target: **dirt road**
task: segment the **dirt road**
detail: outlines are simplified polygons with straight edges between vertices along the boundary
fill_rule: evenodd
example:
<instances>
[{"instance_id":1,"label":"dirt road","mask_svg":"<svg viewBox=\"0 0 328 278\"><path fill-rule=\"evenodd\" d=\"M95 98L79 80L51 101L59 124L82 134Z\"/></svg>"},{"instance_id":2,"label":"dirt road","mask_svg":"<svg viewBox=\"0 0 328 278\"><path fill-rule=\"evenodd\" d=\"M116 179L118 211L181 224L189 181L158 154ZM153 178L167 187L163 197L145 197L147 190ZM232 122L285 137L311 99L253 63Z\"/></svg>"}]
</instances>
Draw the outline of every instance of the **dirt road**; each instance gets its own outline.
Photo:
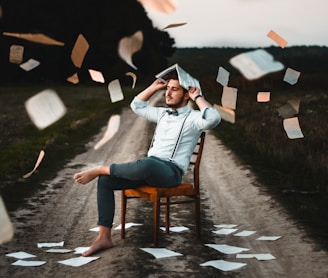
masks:
<instances>
[{"instance_id":1,"label":"dirt road","mask_svg":"<svg viewBox=\"0 0 328 278\"><path fill-rule=\"evenodd\" d=\"M84 246L89 246L97 234L88 230L96 226L96 182L83 186L74 184L72 177L74 173L83 169L112 161L119 162L137 158L145 154L148 144L150 135L148 123L134 115L127 109L121 114L121 128L115 137L99 150L94 150L93 146L102 138L102 131L88 144L88 151L77 156L60 171L55 179L44 182L43 189L31 199L26 207L15 212L11 217L16 229L15 237L12 241L1 246L0 257L0 277L185 277L306 277L317 278L328 277L328 255L307 238L301 227L297 227L286 213L264 190L248 167L240 164L233 154L218 140L208 132L205 145L201 169L202 193L202 241L195 240L192 213L189 206L172 212L172 225L189 227L190 231L160 235L160 246L182 254L182 256L158 259L140 249L152 246L152 223L151 204L144 201L132 200L128 205L127 222L143 224L127 229L127 238L121 241L118 229L113 231L114 248L95 254L100 259L80 267L73 267L59 264L58 261L78 256L72 253L62 254L48 253L37 247L37 243L65 241L64 247L71 249ZM237 259L235 255L225 255L204 244L225 244L249 249L246 253L270 253L276 258L272 260L260 261L254 258L248 259ZM47 263L38 267L26 267L10 265L17 260L4 255L16 251L24 251L37 256L29 260L43 260ZM257 231L248 237L229 235L218 235L212 232L216 229L214 224L237 224L238 233L245 230ZM208 260L223 260L248 264L237 270L225 272L209 266L199 266ZM115 228L120 222L120 192L116 192L116 207ZM262 236L282 236L277 241L261 241L256 239Z\"/></svg>"}]
</instances>

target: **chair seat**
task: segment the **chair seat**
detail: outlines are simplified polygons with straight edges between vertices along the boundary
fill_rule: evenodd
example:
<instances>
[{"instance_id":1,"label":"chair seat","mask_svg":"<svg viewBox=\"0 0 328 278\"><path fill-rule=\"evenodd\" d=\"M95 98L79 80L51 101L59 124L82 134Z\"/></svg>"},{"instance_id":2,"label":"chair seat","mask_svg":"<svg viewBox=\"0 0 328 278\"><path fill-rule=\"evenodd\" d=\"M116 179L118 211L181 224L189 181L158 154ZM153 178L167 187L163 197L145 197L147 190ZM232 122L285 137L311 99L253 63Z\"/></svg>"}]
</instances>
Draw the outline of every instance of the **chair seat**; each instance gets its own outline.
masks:
<instances>
[{"instance_id":1,"label":"chair seat","mask_svg":"<svg viewBox=\"0 0 328 278\"><path fill-rule=\"evenodd\" d=\"M170 188L164 187L142 186L135 189L129 189L125 190L125 195L129 197L140 197L145 198L149 200L153 200L156 198L168 197L177 196L189 196L197 194L197 193L192 183L184 183L174 187L168 187Z\"/></svg>"}]
</instances>

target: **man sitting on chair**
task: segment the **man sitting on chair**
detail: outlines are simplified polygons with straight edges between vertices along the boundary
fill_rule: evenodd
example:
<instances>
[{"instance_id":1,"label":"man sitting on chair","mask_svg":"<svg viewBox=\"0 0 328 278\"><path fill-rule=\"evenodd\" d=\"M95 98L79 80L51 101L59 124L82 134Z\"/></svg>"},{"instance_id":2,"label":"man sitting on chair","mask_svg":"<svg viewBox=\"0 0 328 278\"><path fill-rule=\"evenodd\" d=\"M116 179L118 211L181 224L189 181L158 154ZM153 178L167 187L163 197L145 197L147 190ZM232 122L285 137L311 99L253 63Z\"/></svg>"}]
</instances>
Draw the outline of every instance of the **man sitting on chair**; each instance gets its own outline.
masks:
<instances>
[{"instance_id":1,"label":"man sitting on chair","mask_svg":"<svg viewBox=\"0 0 328 278\"><path fill-rule=\"evenodd\" d=\"M221 120L220 114L200 93L200 88L194 87L184 88L180 85L177 75L165 82L157 78L152 84L137 95L131 103L131 107L134 112L148 120L157 123L152 142L146 157L131 162L101 166L75 174L73 179L80 184L85 184L98 177L97 190L98 216L99 233L96 239L88 250L84 252L82 256L88 256L100 250L113 247L111 235L115 207L114 190L134 189L142 185L149 185L159 187L173 187L180 184L183 176L187 171L192 153L203 130L211 129L217 126ZM150 106L148 101L155 93L164 89L166 87L165 98L167 107L158 107ZM194 101L200 110L193 110L188 105L189 98Z\"/></svg>"}]
</instances>

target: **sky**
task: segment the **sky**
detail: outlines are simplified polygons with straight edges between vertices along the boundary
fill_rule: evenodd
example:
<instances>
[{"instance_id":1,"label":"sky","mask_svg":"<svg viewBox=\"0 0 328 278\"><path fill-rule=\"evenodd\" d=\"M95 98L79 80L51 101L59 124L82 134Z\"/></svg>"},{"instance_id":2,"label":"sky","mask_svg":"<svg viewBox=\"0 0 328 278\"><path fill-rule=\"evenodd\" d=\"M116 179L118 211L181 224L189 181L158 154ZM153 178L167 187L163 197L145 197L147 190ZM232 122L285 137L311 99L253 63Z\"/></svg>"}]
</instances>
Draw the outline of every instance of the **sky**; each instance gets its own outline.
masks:
<instances>
[{"instance_id":1,"label":"sky","mask_svg":"<svg viewBox=\"0 0 328 278\"><path fill-rule=\"evenodd\" d=\"M268 31L273 30L288 42L287 46L313 45L324 46L328 46L328 0L156 0L164 2L168 1L175 4L175 11L168 13L160 12L150 7L145 6L148 16L152 21L154 26L160 29L164 28L170 24L186 22L188 24L182 26L166 29L170 36L175 39L175 47L268 47L274 45L278 45L274 41L267 37Z\"/></svg>"}]
</instances>

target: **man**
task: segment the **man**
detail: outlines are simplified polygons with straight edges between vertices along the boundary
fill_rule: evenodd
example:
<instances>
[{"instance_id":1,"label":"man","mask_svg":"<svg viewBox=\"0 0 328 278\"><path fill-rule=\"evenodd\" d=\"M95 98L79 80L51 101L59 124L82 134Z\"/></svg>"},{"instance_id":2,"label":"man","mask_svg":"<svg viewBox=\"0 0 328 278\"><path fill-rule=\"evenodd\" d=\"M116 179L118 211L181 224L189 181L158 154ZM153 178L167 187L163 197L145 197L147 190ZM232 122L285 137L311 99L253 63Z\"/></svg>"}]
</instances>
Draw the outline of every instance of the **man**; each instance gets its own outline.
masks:
<instances>
[{"instance_id":1,"label":"man","mask_svg":"<svg viewBox=\"0 0 328 278\"><path fill-rule=\"evenodd\" d=\"M113 245L111 237L111 231L114 215L115 204L114 195L114 190L121 190L131 188L135 188L145 184L161 187L172 187L180 184L189 164L190 158L200 135L203 130L211 129L218 125L221 119L219 113L206 100L200 93L200 89L195 87L191 87L187 90L181 86L177 77L166 82L157 79L151 85L136 96L131 103L131 107L134 112L150 121L157 122L157 126L154 135L151 146L146 157L140 159L136 161L118 164L114 163L108 166L100 166L74 175L75 181L80 184L85 184L98 177L97 197L98 207L98 224L100 228L98 236L89 249L82 256L88 256L100 250L111 248ZM148 104L148 100L157 92L165 88L166 87L165 97L168 108L162 107L153 107ZM192 99L200 110L193 110L189 108L188 103L189 99Z\"/></svg>"}]
</instances>

